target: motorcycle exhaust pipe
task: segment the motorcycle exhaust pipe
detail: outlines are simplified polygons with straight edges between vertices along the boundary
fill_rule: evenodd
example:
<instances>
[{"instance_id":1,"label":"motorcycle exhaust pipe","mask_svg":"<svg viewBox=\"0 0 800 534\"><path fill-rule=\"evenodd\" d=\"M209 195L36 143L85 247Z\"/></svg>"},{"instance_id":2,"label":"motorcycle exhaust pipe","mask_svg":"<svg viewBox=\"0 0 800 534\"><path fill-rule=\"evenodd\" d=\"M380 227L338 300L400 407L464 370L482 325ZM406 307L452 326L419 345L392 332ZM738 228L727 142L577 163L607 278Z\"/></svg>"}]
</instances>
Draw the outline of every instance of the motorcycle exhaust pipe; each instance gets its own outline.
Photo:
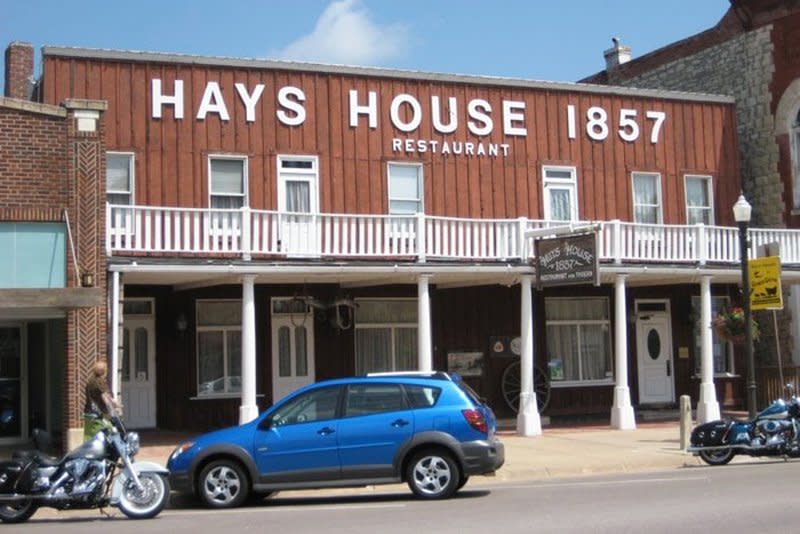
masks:
<instances>
[{"instance_id":1,"label":"motorcycle exhaust pipe","mask_svg":"<svg viewBox=\"0 0 800 534\"><path fill-rule=\"evenodd\" d=\"M694 453L698 453L702 451L715 451L732 449L735 450L740 450L759 451L774 448L775 445L762 445L754 447L746 444L737 444L735 445L711 446L704 447L690 446L687 448L687 452Z\"/></svg>"}]
</instances>

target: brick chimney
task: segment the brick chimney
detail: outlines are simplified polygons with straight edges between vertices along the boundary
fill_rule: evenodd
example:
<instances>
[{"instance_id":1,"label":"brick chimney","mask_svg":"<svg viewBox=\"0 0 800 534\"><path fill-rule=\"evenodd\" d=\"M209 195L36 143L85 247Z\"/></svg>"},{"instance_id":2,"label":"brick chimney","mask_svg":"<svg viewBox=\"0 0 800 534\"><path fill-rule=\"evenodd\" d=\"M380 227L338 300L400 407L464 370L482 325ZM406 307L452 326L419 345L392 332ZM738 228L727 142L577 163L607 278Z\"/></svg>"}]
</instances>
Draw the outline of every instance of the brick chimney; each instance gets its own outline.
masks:
<instances>
[{"instance_id":1,"label":"brick chimney","mask_svg":"<svg viewBox=\"0 0 800 534\"><path fill-rule=\"evenodd\" d=\"M33 88L34 60L34 50L32 44L24 42L15 41L8 46L5 53L5 96L12 98L29 100L31 96Z\"/></svg>"},{"instance_id":2,"label":"brick chimney","mask_svg":"<svg viewBox=\"0 0 800 534\"><path fill-rule=\"evenodd\" d=\"M630 47L621 44L619 38L613 36L612 41L614 46L611 48L604 51L604 55L606 63L606 70L610 71L620 65L630 61L631 57L631 51Z\"/></svg>"}]
</instances>

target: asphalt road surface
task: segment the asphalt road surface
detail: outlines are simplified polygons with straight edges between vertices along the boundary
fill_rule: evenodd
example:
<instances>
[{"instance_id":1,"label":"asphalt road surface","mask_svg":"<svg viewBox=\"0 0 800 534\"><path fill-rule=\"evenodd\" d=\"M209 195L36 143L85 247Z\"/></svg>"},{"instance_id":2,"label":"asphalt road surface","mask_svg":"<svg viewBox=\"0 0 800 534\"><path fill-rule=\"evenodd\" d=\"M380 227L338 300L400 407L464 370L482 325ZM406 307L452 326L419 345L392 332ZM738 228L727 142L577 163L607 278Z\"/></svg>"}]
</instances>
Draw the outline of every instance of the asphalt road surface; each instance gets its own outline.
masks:
<instances>
[{"instance_id":1,"label":"asphalt road surface","mask_svg":"<svg viewBox=\"0 0 800 534\"><path fill-rule=\"evenodd\" d=\"M780 460L715 467L692 467L668 472L511 483L489 483L477 476L452 500L428 502L414 498L404 486L380 487L334 495L329 492L301 492L283 493L259 503L235 510L217 511L204 509L192 501L173 498L173 504L155 519L142 521L127 520L118 510L110 510L111 517L102 516L98 511L56 512L42 509L26 524L0 527L2 532L75 534L107 532L115 534L158 532L181 534L268 532L273 533L387 533L472 532L493 533L536 532L625 533L688 533L739 532L782 533L797 531L797 509L800 499L800 461L784 462Z\"/></svg>"}]
</instances>

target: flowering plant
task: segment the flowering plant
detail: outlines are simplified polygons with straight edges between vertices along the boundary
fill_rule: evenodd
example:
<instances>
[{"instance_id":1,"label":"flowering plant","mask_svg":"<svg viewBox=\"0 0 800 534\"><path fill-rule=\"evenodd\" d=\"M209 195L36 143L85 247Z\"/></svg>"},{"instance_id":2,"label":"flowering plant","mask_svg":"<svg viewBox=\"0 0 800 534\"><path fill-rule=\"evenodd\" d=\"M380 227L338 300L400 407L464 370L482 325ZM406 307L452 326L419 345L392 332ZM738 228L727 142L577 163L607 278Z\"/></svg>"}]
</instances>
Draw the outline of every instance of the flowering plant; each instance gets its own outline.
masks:
<instances>
[{"instance_id":1,"label":"flowering plant","mask_svg":"<svg viewBox=\"0 0 800 534\"><path fill-rule=\"evenodd\" d=\"M746 334L745 329L745 321L744 310L740 307L735 307L728 309L723 309L712 322L712 326L716 332L722 339L736 343L741 343L745 341ZM751 318L751 330L753 339L757 340L759 336L759 328L757 322Z\"/></svg>"}]
</instances>

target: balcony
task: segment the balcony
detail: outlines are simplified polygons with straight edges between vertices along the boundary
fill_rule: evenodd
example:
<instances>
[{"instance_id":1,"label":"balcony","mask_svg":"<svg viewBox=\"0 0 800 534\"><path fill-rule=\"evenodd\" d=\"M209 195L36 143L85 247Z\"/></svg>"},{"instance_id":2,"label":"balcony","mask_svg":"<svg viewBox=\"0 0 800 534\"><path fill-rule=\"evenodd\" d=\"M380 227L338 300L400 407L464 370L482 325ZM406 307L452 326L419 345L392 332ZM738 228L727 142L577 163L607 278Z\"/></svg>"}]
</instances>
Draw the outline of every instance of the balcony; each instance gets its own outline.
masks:
<instances>
[{"instance_id":1,"label":"balcony","mask_svg":"<svg viewBox=\"0 0 800 534\"><path fill-rule=\"evenodd\" d=\"M238 210L106 205L106 249L108 256L143 255L161 257L181 256L214 257L237 257L244 260L259 259L312 259L316 258L376 260L431 261L482 261L489 262L526 261L532 257L533 250L525 231L561 224L550 221L526 219L467 219L419 214L410 216L382 215L288 213L244 208ZM644 225L613 220L583 222L599 225L599 260L609 263L653 263L698 265L713 264L739 264L738 228L697 225ZM800 230L772 229L750 229L751 257L760 245L779 242L783 266L800 268Z\"/></svg>"}]
</instances>

